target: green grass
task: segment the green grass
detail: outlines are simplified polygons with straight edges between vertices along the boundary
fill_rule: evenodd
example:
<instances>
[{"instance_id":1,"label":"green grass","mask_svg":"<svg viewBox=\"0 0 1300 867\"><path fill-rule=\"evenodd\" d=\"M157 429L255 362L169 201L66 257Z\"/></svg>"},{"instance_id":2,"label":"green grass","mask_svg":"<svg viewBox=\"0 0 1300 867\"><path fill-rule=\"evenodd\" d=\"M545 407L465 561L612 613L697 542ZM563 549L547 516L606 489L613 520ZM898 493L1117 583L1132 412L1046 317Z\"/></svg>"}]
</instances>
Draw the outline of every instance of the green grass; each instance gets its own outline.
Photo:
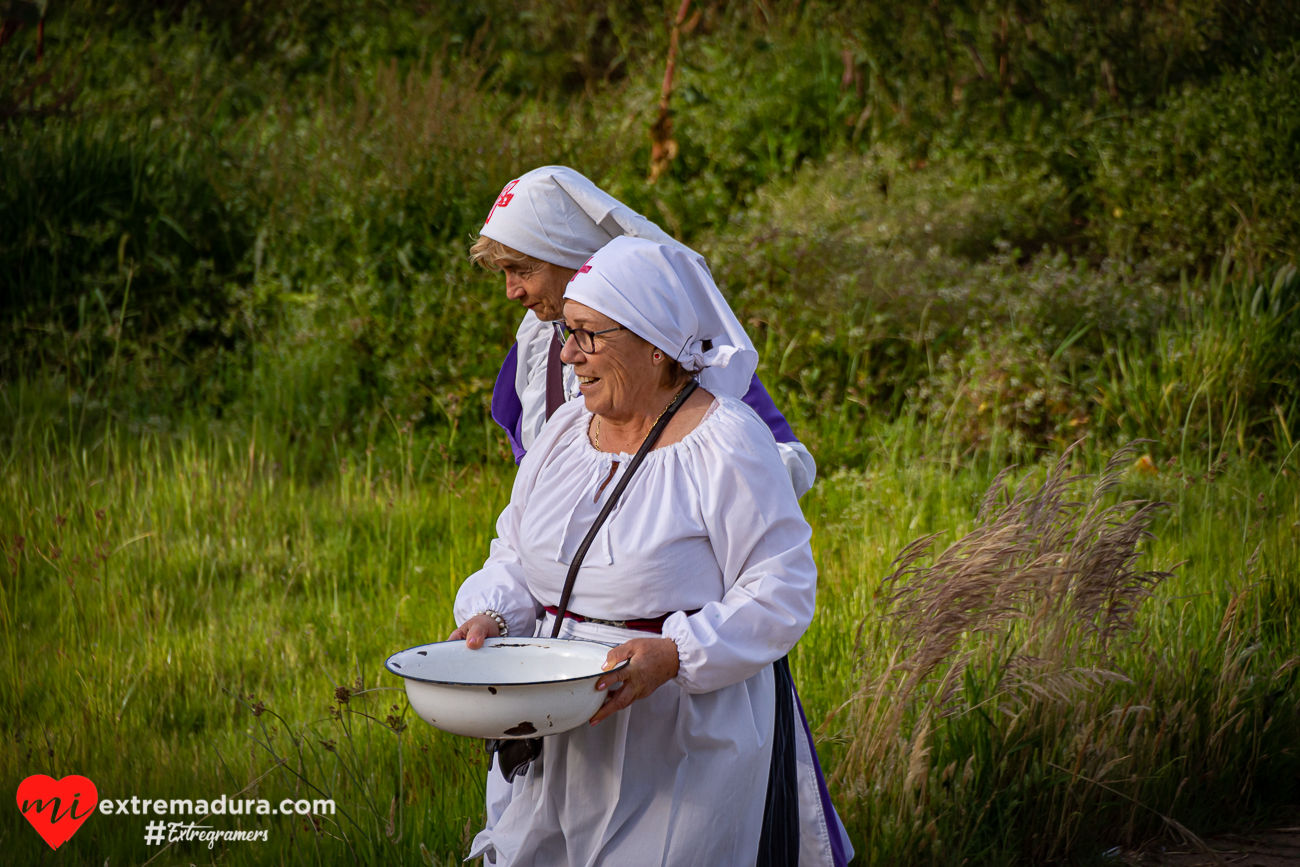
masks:
<instances>
[{"instance_id":1,"label":"green grass","mask_svg":"<svg viewBox=\"0 0 1300 867\"><path fill-rule=\"evenodd\" d=\"M305 487L283 472L252 433L242 438L109 437L83 450L65 450L34 436L8 453L5 488L5 663L12 687L6 701L4 778L15 781L38 771L61 776L75 766L94 780L105 797L134 794L194 798L236 793L275 765L269 747L293 758L246 796L278 798L328 790L353 819L334 828L365 861L385 860L379 833L398 794L407 857L422 843L438 854L458 850L467 821L477 820L483 763L480 744L413 729L400 736L359 714L403 716L405 696L379 665L395 649L443 637L452 627L449 602L461 578L475 567L509 486L505 473L463 473L423 484L370 462L355 463L320 488ZM140 821L113 818L70 843L80 861L144 860ZM286 819L272 830L272 842L239 855L263 863L324 851L327 863L342 855ZM390 689L352 697L339 721L329 715L337 685L359 687ZM11 823L7 834L35 858L28 832ZM258 718L249 709L259 700L269 709Z\"/></svg>"},{"instance_id":2,"label":"green grass","mask_svg":"<svg viewBox=\"0 0 1300 867\"><path fill-rule=\"evenodd\" d=\"M71 446L12 392L0 506L3 583L3 776L10 786L33 773L89 775L104 797L210 798L248 790L243 797L335 797L341 813L315 834L295 818L217 819L216 827L267 827L270 840L209 850L181 843L158 863L454 863L480 820L485 758L478 743L437 732L410 717L404 697L381 663L394 650L443 637L452 627L451 600L460 581L482 561L512 476L508 464L466 468L419 458L429 446L401 437L401 449L339 456L325 479L308 485L286 468L291 447L255 426L130 436L114 428L94 442ZM1027 705L1015 715L959 715L937 727L927 766L935 794L920 802L896 780L869 787L846 759L859 724L845 702L882 669L892 649L879 583L906 542L933 531L950 541L967 530L996 465L960 466L930 456L943 443L922 429L882 425L869 432L878 456L862 471L829 472L804 500L821 572L818 615L792 657L795 676L862 863L1008 863L1045 847L1029 838L1048 834L1068 856L1160 833L1157 810L1201 832L1252 820L1297 797L1300 688L1294 666L1300 581L1300 510L1295 461L1280 469L1238 459L1176 478L1175 467L1126 474L1120 495L1171 501L1141 562L1145 568L1179 568L1139 613L1139 641L1118 664L1134 681L1086 691L1068 705ZM1050 770L1078 757L1078 738L1138 700L1151 714L1120 726L1139 748L1108 769L1089 759L1093 779L1124 794L1100 800ZM145 817L95 816L60 852L61 863L140 863L155 853L142 844ZM36 863L45 846L13 810L0 833L19 863ZM1149 743L1161 714L1189 713L1200 715L1174 742ZM1039 769L1010 786L1007 752ZM1083 825L1060 818L1075 796L1092 811ZM958 790L939 783L952 761L968 769ZM1087 453L1079 466L1096 468L1101 454ZM360 693L340 705L338 686ZM910 717L896 737L912 738ZM1223 728L1254 735L1225 739Z\"/></svg>"},{"instance_id":3,"label":"green grass","mask_svg":"<svg viewBox=\"0 0 1300 867\"><path fill-rule=\"evenodd\" d=\"M1300 712L1295 604L1300 574L1300 505L1293 476L1244 462L1186 474L1170 463L1154 474L1133 464L1108 500L1151 499L1170 503L1135 569L1174 571L1137 610L1134 632L1099 654L1087 654L1087 629L1070 644L1033 639L1041 624L1070 618L1066 611L1028 608L1001 629L965 634L955 651L970 654L956 693L941 698L944 666L909 697L885 668L917 658L915 651L895 657L901 639L876 578L884 563L871 549L892 551L928 530L940 531L939 548L968 530L981 478L897 467L838 481L857 490L846 506L854 532L822 536L845 560L829 562L823 549L823 585L837 614L818 622L805 641L843 628L838 611L855 606L864 616L853 647L841 636L838 659L800 669L810 673L835 664L839 678L815 679L822 688L853 684L852 702L823 726L847 811L871 863L1036 863L1084 860L1118 844L1130 848L1158 839L1178 839L1175 822L1203 834L1274 818L1279 807L1298 799ZM1028 656L1038 689L1014 685L1008 661L1013 651ZM1096 455L1073 462L1074 471L1099 469ZM859 581L845 580L862 561L872 565Z\"/></svg>"}]
</instances>

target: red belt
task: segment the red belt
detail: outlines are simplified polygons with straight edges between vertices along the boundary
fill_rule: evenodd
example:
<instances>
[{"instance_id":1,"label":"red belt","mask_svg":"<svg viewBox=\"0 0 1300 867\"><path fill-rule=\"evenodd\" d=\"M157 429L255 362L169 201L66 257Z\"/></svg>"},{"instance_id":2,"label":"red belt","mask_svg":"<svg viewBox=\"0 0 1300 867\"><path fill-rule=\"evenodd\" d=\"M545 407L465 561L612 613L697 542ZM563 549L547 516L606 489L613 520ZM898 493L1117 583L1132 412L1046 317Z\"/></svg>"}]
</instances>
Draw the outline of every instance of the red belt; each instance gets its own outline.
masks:
<instances>
[{"instance_id":1,"label":"red belt","mask_svg":"<svg viewBox=\"0 0 1300 867\"><path fill-rule=\"evenodd\" d=\"M567 610L564 616L577 622L585 622L639 631L654 633L661 633L664 622L672 615L666 614L656 618L619 621L607 620L583 616ZM545 606L545 611L554 616L558 614L558 608L554 606ZM689 616L696 613L699 609L685 613Z\"/></svg>"}]
</instances>

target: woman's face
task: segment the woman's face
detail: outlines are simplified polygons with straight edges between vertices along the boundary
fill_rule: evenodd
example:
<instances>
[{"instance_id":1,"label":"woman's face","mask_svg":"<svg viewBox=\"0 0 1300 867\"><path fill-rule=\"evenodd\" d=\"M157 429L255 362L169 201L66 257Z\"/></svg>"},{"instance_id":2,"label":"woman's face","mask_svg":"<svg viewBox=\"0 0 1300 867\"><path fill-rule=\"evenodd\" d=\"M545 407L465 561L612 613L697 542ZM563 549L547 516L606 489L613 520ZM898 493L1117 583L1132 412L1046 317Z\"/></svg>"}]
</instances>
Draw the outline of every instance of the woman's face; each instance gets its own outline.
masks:
<instances>
[{"instance_id":1,"label":"woman's face","mask_svg":"<svg viewBox=\"0 0 1300 867\"><path fill-rule=\"evenodd\" d=\"M662 387L660 366L653 362L654 346L630 331L625 329L594 337L595 347L593 353L583 353L572 336L564 345L560 358L566 363L572 364L588 410L612 421L624 421L634 416L656 413L662 409ZM572 299L564 302L564 317L569 327L586 329L594 332L617 327L620 323Z\"/></svg>"},{"instance_id":2,"label":"woman's face","mask_svg":"<svg viewBox=\"0 0 1300 867\"><path fill-rule=\"evenodd\" d=\"M528 309L533 311L541 321L554 321L563 318L563 296L567 283L576 271L549 263L542 263L541 267L534 270L525 270L513 264L501 267L506 279L506 293L508 298L519 302Z\"/></svg>"}]
</instances>

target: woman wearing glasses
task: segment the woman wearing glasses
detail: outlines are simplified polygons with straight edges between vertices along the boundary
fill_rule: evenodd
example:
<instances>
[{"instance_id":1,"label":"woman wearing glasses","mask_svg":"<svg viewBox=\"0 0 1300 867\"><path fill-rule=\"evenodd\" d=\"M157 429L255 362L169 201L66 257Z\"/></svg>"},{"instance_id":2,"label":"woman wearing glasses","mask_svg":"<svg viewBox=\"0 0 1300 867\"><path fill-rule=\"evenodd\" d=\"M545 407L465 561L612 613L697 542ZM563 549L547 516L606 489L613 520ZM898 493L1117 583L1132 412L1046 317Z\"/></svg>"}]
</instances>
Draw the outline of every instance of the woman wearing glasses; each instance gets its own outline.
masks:
<instances>
[{"instance_id":1,"label":"woman wearing glasses","mask_svg":"<svg viewBox=\"0 0 1300 867\"><path fill-rule=\"evenodd\" d=\"M562 319L562 296L568 280L591 255L617 236L638 237L679 248L707 271L703 258L666 235L660 228L600 189L582 174L566 167L550 166L536 169L507 184L490 209L470 257L483 266L505 273L507 296L527 309L512 347L503 364L493 392L492 415L506 433L518 462L560 404L580 395L572 368L561 361L553 322ZM796 494L801 497L813 484L816 470L812 456L796 437L756 376L752 375L741 397L769 426Z\"/></svg>"},{"instance_id":2,"label":"woman wearing glasses","mask_svg":"<svg viewBox=\"0 0 1300 867\"><path fill-rule=\"evenodd\" d=\"M459 628L449 637L479 648L487 637L548 632L576 550L648 432L678 395L697 382L629 483L578 570L561 635L614 644L606 666L628 659L629 666L596 682L610 695L589 726L546 738L540 758L515 770L505 808L475 840L471 856L495 865L840 865L853 853L824 792L798 784L812 749L783 660L813 617L816 577L809 532L774 438L757 414L740 400L752 377L757 355L699 259L679 246L620 236L591 257L567 286L563 310L568 333L561 354L574 371L582 399L560 405L524 457L487 562L461 587L454 609Z\"/></svg>"}]
</instances>

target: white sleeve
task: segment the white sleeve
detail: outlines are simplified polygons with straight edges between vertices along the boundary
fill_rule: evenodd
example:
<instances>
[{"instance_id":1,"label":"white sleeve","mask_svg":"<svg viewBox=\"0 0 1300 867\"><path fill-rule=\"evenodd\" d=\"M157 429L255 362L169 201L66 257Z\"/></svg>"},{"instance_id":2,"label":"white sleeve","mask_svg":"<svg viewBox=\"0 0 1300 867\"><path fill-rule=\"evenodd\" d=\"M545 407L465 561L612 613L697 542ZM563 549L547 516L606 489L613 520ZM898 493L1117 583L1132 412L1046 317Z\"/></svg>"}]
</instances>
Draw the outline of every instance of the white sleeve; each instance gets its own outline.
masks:
<instances>
[{"instance_id":1,"label":"white sleeve","mask_svg":"<svg viewBox=\"0 0 1300 867\"><path fill-rule=\"evenodd\" d=\"M778 442L776 445L793 487L797 498L800 498L812 488L816 478L816 464L814 458L808 450L800 441L785 443Z\"/></svg>"},{"instance_id":2,"label":"white sleeve","mask_svg":"<svg viewBox=\"0 0 1300 867\"><path fill-rule=\"evenodd\" d=\"M526 489L532 474L521 471L517 474L511 501L501 513L496 524L497 537L491 543L489 555L482 568L465 579L457 593L453 612L457 625L462 624L476 613L485 610L495 611L504 618L511 636L531 636L542 608L528 590L518 550L518 534L521 487Z\"/></svg>"},{"instance_id":3,"label":"white sleeve","mask_svg":"<svg viewBox=\"0 0 1300 867\"><path fill-rule=\"evenodd\" d=\"M811 622L816 596L816 568L810 545L811 530L801 512L782 463L769 441L742 452L718 450L700 483L701 505L710 540L724 576L724 596L691 616L679 611L667 619L661 633L678 644L680 669L676 681L689 693L708 692L745 680L789 652Z\"/></svg>"},{"instance_id":4,"label":"white sleeve","mask_svg":"<svg viewBox=\"0 0 1300 867\"><path fill-rule=\"evenodd\" d=\"M553 337L553 325L539 320L530 310L525 316L515 336L518 348L515 386L521 406L520 441L525 450L531 449L546 422L546 367L549 355L549 342Z\"/></svg>"}]
</instances>

